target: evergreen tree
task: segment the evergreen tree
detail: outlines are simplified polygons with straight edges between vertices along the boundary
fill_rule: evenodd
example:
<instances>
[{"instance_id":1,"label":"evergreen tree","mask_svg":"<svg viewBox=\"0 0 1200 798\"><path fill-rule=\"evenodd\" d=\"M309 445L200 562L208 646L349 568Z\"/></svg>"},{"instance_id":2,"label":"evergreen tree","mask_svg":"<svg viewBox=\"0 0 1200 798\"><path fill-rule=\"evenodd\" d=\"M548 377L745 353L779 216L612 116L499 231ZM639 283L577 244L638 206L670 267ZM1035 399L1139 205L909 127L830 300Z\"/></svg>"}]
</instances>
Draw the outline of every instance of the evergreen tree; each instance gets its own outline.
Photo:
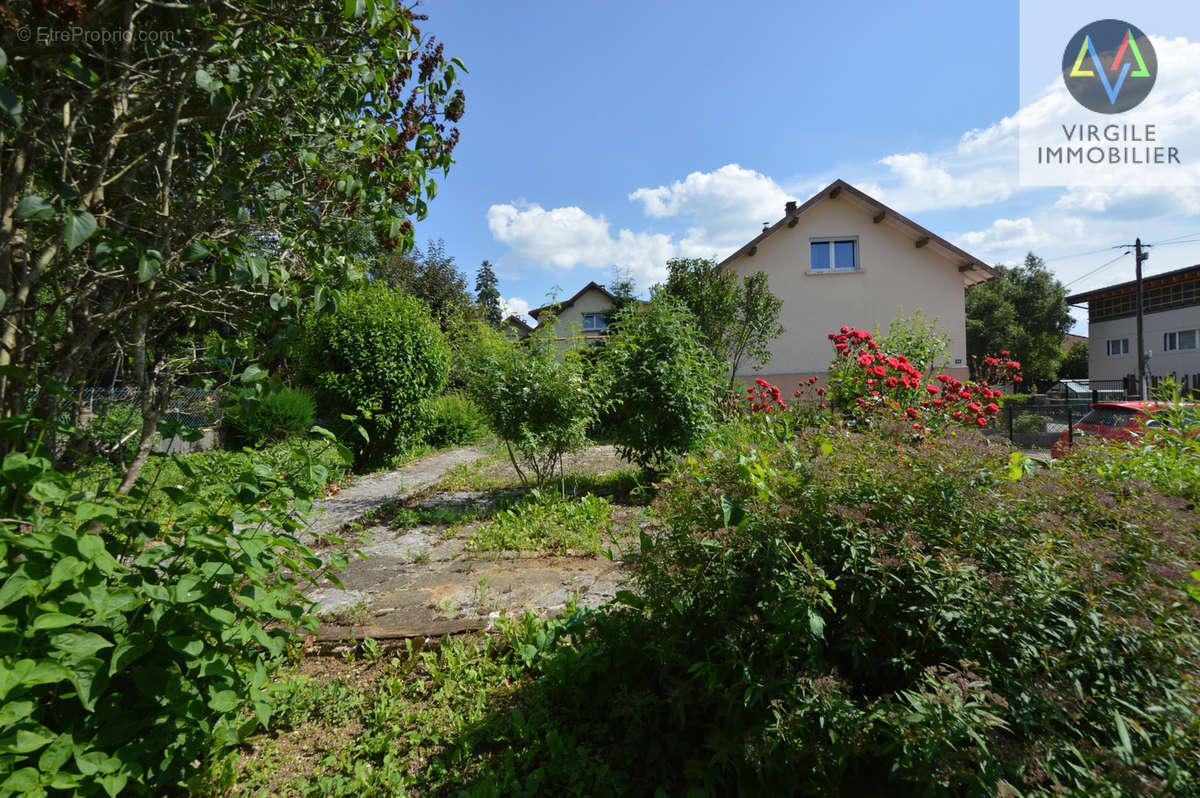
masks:
<instances>
[{"instance_id":1,"label":"evergreen tree","mask_svg":"<svg viewBox=\"0 0 1200 798\"><path fill-rule=\"evenodd\" d=\"M498 281L490 263L485 259L477 270L475 287L477 303L484 317L485 321L494 327L499 327L503 319L499 292L497 287Z\"/></svg>"}]
</instances>

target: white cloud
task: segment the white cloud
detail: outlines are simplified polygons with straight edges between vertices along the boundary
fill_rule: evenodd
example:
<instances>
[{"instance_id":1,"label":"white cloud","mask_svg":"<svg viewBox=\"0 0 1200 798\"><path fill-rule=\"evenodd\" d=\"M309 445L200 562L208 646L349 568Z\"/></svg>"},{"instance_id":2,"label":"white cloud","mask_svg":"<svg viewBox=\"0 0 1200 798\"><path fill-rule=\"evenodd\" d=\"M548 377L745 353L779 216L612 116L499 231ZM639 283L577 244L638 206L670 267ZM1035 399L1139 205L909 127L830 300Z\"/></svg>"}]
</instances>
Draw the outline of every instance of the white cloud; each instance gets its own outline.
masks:
<instances>
[{"instance_id":1,"label":"white cloud","mask_svg":"<svg viewBox=\"0 0 1200 798\"><path fill-rule=\"evenodd\" d=\"M1008 257L1051 245L1059 240L1059 236L1036 225L1033 219L1028 216L1015 219L1001 218L996 220L985 230L965 233L957 237L957 243L966 250L978 255L1002 255Z\"/></svg>"},{"instance_id":2,"label":"white cloud","mask_svg":"<svg viewBox=\"0 0 1200 798\"><path fill-rule=\"evenodd\" d=\"M1015 175L1011 173L1015 163L1015 151L1012 165L1007 169L989 157L978 163L948 155L941 157L919 152L889 155L878 162L890 169L892 181L885 180L879 189L888 199L886 201L909 212L950 207L972 207L1000 202L1010 197L1016 189Z\"/></svg>"},{"instance_id":3,"label":"white cloud","mask_svg":"<svg viewBox=\"0 0 1200 798\"><path fill-rule=\"evenodd\" d=\"M500 302L502 314L506 318L510 315L516 315L520 317L528 317L530 309L530 305L525 299L518 297L512 297L510 298L501 298Z\"/></svg>"},{"instance_id":4,"label":"white cloud","mask_svg":"<svg viewBox=\"0 0 1200 798\"><path fill-rule=\"evenodd\" d=\"M536 204L495 204L488 209L488 225L494 239L509 246L515 255L522 260L547 268L570 270L577 266L588 268L605 268L615 265L629 268L638 279L649 284L665 279L665 263L676 251L669 235L619 230L614 237L604 216L593 216L574 206L547 210Z\"/></svg>"},{"instance_id":5,"label":"white cloud","mask_svg":"<svg viewBox=\"0 0 1200 798\"><path fill-rule=\"evenodd\" d=\"M644 212L652 218L686 218L693 221L678 245L680 254L686 257L722 257L743 244L759 232L763 221L774 222L783 216L785 203L792 198L781 186L768 176L736 164L729 164L711 172L694 172L668 185L639 188L628 195L629 200L642 203Z\"/></svg>"}]
</instances>

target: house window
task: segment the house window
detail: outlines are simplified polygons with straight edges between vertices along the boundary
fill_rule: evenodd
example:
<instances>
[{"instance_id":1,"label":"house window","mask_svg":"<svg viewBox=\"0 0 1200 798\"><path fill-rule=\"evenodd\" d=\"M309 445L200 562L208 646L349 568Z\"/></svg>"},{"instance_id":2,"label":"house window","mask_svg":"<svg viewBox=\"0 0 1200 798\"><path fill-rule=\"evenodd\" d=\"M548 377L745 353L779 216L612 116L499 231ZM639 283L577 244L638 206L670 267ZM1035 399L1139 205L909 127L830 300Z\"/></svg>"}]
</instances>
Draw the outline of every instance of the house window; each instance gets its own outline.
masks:
<instances>
[{"instance_id":1,"label":"house window","mask_svg":"<svg viewBox=\"0 0 1200 798\"><path fill-rule=\"evenodd\" d=\"M1129 351L1129 342L1127 338L1121 339L1111 339L1107 340L1107 352L1108 356L1116 356L1127 355Z\"/></svg>"},{"instance_id":2,"label":"house window","mask_svg":"<svg viewBox=\"0 0 1200 798\"><path fill-rule=\"evenodd\" d=\"M601 313L583 313L583 331L603 331L607 329L607 314Z\"/></svg>"},{"instance_id":3,"label":"house window","mask_svg":"<svg viewBox=\"0 0 1200 798\"><path fill-rule=\"evenodd\" d=\"M1197 348L1197 330L1185 330L1173 332L1164 333L1163 346L1164 351L1170 351Z\"/></svg>"},{"instance_id":4,"label":"house window","mask_svg":"<svg viewBox=\"0 0 1200 798\"><path fill-rule=\"evenodd\" d=\"M815 239L810 241L810 272L844 272L855 271L859 270L858 243L857 238L832 238L828 239Z\"/></svg>"}]
</instances>

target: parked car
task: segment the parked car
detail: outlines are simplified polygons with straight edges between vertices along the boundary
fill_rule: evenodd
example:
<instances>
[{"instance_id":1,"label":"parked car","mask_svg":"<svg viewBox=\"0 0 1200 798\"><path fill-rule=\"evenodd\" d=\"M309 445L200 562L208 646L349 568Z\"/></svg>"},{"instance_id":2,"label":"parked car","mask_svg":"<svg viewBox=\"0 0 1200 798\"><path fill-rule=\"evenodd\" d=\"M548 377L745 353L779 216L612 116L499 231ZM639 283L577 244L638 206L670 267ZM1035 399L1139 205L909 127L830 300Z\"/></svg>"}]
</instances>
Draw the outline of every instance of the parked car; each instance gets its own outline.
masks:
<instances>
[{"instance_id":1,"label":"parked car","mask_svg":"<svg viewBox=\"0 0 1200 798\"><path fill-rule=\"evenodd\" d=\"M1062 457L1069 453L1072 438L1085 438L1091 436L1108 439L1130 441L1138 439L1145 430L1162 426L1154 417L1156 413L1172 406L1168 403L1155 401L1116 401L1094 403L1090 411L1077 422L1070 431L1064 431L1051 450L1052 457ZM1183 407L1188 408L1192 423L1200 423L1200 406L1186 402Z\"/></svg>"}]
</instances>

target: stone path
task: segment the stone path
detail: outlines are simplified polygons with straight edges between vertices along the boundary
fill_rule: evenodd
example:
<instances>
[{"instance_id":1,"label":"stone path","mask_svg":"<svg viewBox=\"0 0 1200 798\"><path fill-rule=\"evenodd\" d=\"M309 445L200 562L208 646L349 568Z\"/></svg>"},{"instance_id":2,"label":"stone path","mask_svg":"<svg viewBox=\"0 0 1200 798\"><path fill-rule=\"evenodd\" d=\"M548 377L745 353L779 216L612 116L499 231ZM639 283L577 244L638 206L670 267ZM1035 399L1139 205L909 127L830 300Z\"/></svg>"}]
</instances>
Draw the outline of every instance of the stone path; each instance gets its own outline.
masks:
<instances>
[{"instance_id":1,"label":"stone path","mask_svg":"<svg viewBox=\"0 0 1200 798\"><path fill-rule=\"evenodd\" d=\"M357 549L367 558L353 557L341 577L342 587L326 582L309 588L306 595L320 605L321 626L315 642L326 644L369 637L379 640L437 636L491 627L500 615L520 618L528 609L546 618L558 614L572 599L582 606L596 607L611 600L625 582L617 545L610 546L612 557L569 551L559 555L468 551L466 546L473 524L447 534L447 525L402 527L381 523L363 530L364 544ZM421 460L403 469L365 479L324 503L326 512L318 531L329 531L353 521L390 498L408 499L439 481L446 469L484 456L476 449L457 449ZM485 492L463 491L452 493L436 493L407 505L428 511L444 508L494 510L494 500Z\"/></svg>"},{"instance_id":2,"label":"stone path","mask_svg":"<svg viewBox=\"0 0 1200 798\"><path fill-rule=\"evenodd\" d=\"M315 503L305 542L310 543L360 518L391 500L402 500L438 482L449 469L460 464L472 462L484 456L485 452L474 447L460 447L424 457L395 470L360 477L338 493Z\"/></svg>"}]
</instances>

